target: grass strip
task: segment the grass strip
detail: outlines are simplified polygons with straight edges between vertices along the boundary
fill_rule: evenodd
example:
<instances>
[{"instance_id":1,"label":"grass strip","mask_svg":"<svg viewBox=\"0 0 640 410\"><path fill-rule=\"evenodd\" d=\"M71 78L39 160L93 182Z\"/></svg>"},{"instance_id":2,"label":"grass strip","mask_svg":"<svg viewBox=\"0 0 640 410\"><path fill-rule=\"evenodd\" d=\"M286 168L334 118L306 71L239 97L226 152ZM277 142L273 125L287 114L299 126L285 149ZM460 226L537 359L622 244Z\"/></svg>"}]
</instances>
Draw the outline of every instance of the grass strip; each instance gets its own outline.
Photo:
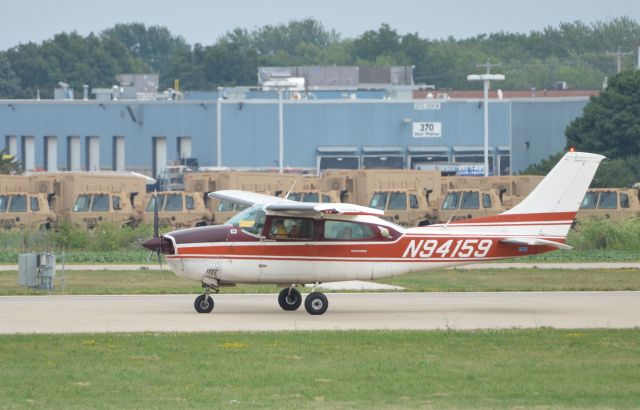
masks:
<instances>
[{"instance_id":1,"label":"grass strip","mask_svg":"<svg viewBox=\"0 0 640 410\"><path fill-rule=\"evenodd\" d=\"M480 270L450 269L440 269L421 273L409 274L379 281L402 287L409 291L446 292L453 291L592 291L640 290L640 269L585 269L577 270L555 269L484 269ZM66 271L63 293L59 271L54 294L168 294L198 293L202 291L200 284L179 277L167 270L160 271L139 269L126 271ZM42 291L34 291L18 285L18 273L14 271L0 272L0 295L16 295L47 294ZM221 293L274 293L281 290L273 285L237 285L239 286L221 288Z\"/></svg>"},{"instance_id":2,"label":"grass strip","mask_svg":"<svg viewBox=\"0 0 640 410\"><path fill-rule=\"evenodd\" d=\"M640 330L541 330L396 332L318 332L56 335L24 335L0 336L0 408L6 408L296 408L495 408L519 407L568 408L636 408L640 402Z\"/></svg>"}]
</instances>

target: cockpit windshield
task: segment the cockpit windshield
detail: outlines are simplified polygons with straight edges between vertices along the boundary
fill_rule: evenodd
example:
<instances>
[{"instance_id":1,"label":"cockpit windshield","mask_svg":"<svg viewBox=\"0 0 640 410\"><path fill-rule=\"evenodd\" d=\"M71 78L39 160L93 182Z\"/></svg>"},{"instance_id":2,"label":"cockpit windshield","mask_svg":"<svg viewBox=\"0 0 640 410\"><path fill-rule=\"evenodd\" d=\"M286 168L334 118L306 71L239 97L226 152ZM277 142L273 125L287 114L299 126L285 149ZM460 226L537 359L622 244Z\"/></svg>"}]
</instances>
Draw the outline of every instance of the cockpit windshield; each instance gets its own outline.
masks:
<instances>
[{"instance_id":1,"label":"cockpit windshield","mask_svg":"<svg viewBox=\"0 0 640 410\"><path fill-rule=\"evenodd\" d=\"M228 220L225 224L237 227L251 234L258 235L260 234L265 223L266 215L263 209L263 205L256 204L237 214Z\"/></svg>"}]
</instances>

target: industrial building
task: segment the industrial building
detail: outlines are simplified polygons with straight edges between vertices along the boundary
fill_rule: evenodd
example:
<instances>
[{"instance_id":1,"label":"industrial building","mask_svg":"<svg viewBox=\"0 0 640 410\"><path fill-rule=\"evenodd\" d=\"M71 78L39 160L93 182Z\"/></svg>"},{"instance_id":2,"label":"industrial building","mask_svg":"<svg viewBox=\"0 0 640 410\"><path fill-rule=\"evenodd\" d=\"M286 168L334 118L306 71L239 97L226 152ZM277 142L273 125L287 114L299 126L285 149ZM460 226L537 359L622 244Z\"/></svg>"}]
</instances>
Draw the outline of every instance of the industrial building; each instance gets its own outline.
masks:
<instances>
[{"instance_id":1,"label":"industrial building","mask_svg":"<svg viewBox=\"0 0 640 410\"><path fill-rule=\"evenodd\" d=\"M220 92L186 93L184 99L155 101L98 96L96 100L5 100L0 102L0 135L4 136L7 151L21 159L25 169L66 170L128 170L141 171L154 176L162 173L169 162L183 158L195 158L201 167L225 167L235 169L278 169L282 142L283 167L318 171L329 168L437 168L443 171L470 174L483 173L483 100L478 98L454 98L442 93L416 93L416 86L398 85L387 90L337 89L326 88L303 92L283 91L281 100L277 91L250 90L246 88L225 89ZM539 93L528 97L491 99L489 105L489 172L502 175L516 172L565 148L565 130L568 124L581 114L589 96L545 96Z\"/></svg>"}]
</instances>

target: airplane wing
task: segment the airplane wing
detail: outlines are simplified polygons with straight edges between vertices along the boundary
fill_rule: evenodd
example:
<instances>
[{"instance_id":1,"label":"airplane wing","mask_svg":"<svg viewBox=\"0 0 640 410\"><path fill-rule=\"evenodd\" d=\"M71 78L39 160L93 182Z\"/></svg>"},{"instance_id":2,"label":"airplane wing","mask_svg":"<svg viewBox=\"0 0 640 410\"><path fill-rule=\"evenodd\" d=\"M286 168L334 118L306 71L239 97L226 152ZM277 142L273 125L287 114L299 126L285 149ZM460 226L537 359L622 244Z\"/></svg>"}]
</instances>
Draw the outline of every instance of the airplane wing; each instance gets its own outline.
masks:
<instances>
[{"instance_id":1,"label":"airplane wing","mask_svg":"<svg viewBox=\"0 0 640 410\"><path fill-rule=\"evenodd\" d=\"M246 205L261 204L265 205L278 204L298 204L299 202L273 196L252 192L237 190L222 190L209 193L208 197L216 199L220 199L240 203Z\"/></svg>"},{"instance_id":2,"label":"airplane wing","mask_svg":"<svg viewBox=\"0 0 640 410\"><path fill-rule=\"evenodd\" d=\"M221 199L248 205L258 204L265 205L265 210L280 212L305 213L311 213L315 212L325 214L358 215L363 215L384 216L384 211L357 205L342 203L310 203L294 201L282 198L251 192L236 190L223 190L209 193L208 196L211 198Z\"/></svg>"},{"instance_id":3,"label":"airplane wing","mask_svg":"<svg viewBox=\"0 0 640 410\"><path fill-rule=\"evenodd\" d=\"M566 250L573 249L571 246L561 243L553 241L537 238L528 239L518 238L507 238L500 240L501 243L522 245L529 246L549 246L557 248Z\"/></svg>"},{"instance_id":4,"label":"airplane wing","mask_svg":"<svg viewBox=\"0 0 640 410\"><path fill-rule=\"evenodd\" d=\"M384 216L384 211L372 208L352 204L342 203L305 203L293 201L288 201L292 203L269 204L264 208L271 211L284 212L315 212L325 214L358 215Z\"/></svg>"}]
</instances>

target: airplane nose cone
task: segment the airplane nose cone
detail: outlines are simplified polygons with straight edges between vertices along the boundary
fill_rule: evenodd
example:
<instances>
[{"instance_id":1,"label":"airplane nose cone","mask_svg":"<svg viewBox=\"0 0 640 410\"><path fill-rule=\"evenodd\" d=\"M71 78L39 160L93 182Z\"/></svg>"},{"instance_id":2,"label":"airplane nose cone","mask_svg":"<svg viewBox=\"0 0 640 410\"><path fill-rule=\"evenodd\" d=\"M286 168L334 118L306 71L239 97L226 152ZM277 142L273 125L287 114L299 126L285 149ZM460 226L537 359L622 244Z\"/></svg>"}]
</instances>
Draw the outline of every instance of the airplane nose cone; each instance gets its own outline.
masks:
<instances>
[{"instance_id":1,"label":"airplane nose cone","mask_svg":"<svg viewBox=\"0 0 640 410\"><path fill-rule=\"evenodd\" d=\"M161 247L161 238L159 237L153 237L142 244L143 247L152 251L154 251L160 247Z\"/></svg>"}]
</instances>

